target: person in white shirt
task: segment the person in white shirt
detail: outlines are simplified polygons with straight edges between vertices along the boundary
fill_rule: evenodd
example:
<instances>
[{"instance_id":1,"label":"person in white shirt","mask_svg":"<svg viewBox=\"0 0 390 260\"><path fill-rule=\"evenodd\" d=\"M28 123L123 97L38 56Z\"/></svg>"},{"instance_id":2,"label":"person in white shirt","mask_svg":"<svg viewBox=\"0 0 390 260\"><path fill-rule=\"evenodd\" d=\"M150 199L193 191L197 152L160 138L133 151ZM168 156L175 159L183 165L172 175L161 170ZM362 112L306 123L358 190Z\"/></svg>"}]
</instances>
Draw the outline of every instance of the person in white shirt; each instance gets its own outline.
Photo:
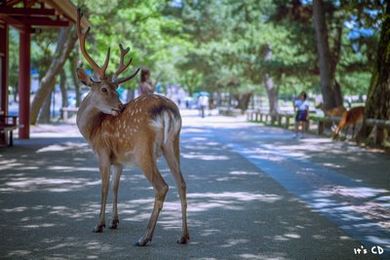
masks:
<instances>
[{"instance_id":1,"label":"person in white shirt","mask_svg":"<svg viewBox=\"0 0 390 260\"><path fill-rule=\"evenodd\" d=\"M200 96L199 96L198 100L198 104L200 111L202 119L203 118L205 117L205 111L208 107L209 103L209 99L207 95L202 95Z\"/></svg>"},{"instance_id":2,"label":"person in white shirt","mask_svg":"<svg viewBox=\"0 0 390 260\"><path fill-rule=\"evenodd\" d=\"M294 107L296 111L295 124L295 137L298 137L299 127L301 127L301 136L299 137L303 138L306 127L306 126L308 119L309 104L307 100L307 94L303 90L299 96L299 98L294 101Z\"/></svg>"}]
</instances>

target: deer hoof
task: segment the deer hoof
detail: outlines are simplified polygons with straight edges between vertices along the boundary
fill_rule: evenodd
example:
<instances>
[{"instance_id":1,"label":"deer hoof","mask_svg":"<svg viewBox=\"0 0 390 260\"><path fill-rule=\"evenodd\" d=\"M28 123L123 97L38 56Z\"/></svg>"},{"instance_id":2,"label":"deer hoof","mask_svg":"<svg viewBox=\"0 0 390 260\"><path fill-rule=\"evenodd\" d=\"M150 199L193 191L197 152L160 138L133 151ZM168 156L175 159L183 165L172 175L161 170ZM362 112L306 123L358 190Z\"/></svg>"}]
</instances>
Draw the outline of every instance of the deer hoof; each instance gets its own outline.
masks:
<instances>
[{"instance_id":1,"label":"deer hoof","mask_svg":"<svg viewBox=\"0 0 390 260\"><path fill-rule=\"evenodd\" d=\"M187 236L183 236L178 240L177 241L178 244L187 244L190 239L188 235Z\"/></svg>"},{"instance_id":2,"label":"deer hoof","mask_svg":"<svg viewBox=\"0 0 390 260\"><path fill-rule=\"evenodd\" d=\"M138 247L143 247L148 245L148 243L152 240L150 239L141 239L137 241L134 245Z\"/></svg>"},{"instance_id":3,"label":"deer hoof","mask_svg":"<svg viewBox=\"0 0 390 260\"><path fill-rule=\"evenodd\" d=\"M105 224L100 224L96 226L93 230L94 233L102 233L105 227L106 227Z\"/></svg>"},{"instance_id":4,"label":"deer hoof","mask_svg":"<svg viewBox=\"0 0 390 260\"><path fill-rule=\"evenodd\" d=\"M109 228L112 229L117 229L119 222L119 220L117 219L113 219L111 224Z\"/></svg>"}]
</instances>

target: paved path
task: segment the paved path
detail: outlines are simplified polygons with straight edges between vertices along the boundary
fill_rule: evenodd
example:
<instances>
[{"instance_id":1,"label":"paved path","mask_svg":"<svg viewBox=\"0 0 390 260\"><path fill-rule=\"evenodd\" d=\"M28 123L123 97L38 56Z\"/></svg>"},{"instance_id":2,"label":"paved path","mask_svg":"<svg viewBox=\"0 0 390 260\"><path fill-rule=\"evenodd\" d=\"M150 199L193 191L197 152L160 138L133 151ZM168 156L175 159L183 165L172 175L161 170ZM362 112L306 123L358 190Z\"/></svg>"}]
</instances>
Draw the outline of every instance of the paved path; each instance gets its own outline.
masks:
<instances>
[{"instance_id":1,"label":"paved path","mask_svg":"<svg viewBox=\"0 0 390 260\"><path fill-rule=\"evenodd\" d=\"M171 188L159 220L152 245L146 248L138 248L131 245L144 232L153 202L153 191L138 169L127 169L122 177L119 208L121 221L118 231L107 230L102 234L95 234L90 231L96 223L100 198L100 182L95 158L73 126L64 126L59 134L57 126L35 129L34 138L29 141L17 141L15 147L0 151L0 257L16 258L140 259L247 259L356 259L353 249L362 246L368 249L374 244L382 246L389 253L389 206L390 188L389 155L368 151L343 143L332 143L328 139L311 137L301 140L292 139L292 134L280 129L263 127L223 117L210 117L203 119L188 113L184 118L184 128L182 134L182 167L188 184L189 216L191 243L185 246L175 244L180 232L180 205L173 181L164 162L160 162L160 169ZM375 259L374 255L369 253L361 259ZM112 215L108 209L108 219Z\"/></svg>"}]
</instances>

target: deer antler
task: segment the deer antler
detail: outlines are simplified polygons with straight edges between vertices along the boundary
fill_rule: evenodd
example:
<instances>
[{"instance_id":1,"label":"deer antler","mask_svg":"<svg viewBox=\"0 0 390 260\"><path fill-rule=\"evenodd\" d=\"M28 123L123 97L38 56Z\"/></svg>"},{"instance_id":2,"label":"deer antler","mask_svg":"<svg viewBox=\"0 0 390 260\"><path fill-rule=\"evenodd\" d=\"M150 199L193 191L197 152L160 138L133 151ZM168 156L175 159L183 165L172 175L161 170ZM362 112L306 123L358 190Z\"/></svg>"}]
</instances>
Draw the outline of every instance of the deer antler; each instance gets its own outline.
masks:
<instances>
[{"instance_id":1,"label":"deer antler","mask_svg":"<svg viewBox=\"0 0 390 260\"><path fill-rule=\"evenodd\" d=\"M80 48L82 53L84 57L90 65L95 73L99 75L100 79L106 78L105 73L108 66L110 55L110 48L108 48L105 61L103 67L98 66L97 64L88 53L85 47L86 38L90 30L89 26L84 34L82 31L81 24L81 19L83 15L80 9L79 7L77 10L77 20L76 24L77 28L77 33L80 43Z\"/></svg>"},{"instance_id":2,"label":"deer antler","mask_svg":"<svg viewBox=\"0 0 390 260\"><path fill-rule=\"evenodd\" d=\"M126 65L124 63L124 58L127 54L129 52L130 48L128 46L125 50L122 45L123 44L119 44L121 54L120 55L120 62L119 67L115 73L114 73L113 77L116 78L124 71L126 70L131 63L132 62L132 58L130 58L130 59Z\"/></svg>"},{"instance_id":3,"label":"deer antler","mask_svg":"<svg viewBox=\"0 0 390 260\"><path fill-rule=\"evenodd\" d=\"M129 76L124 78L120 78L115 80L115 83L119 85L129 80L130 80L137 75L137 74L140 70L140 68L138 68L134 73Z\"/></svg>"},{"instance_id":4,"label":"deer antler","mask_svg":"<svg viewBox=\"0 0 390 260\"><path fill-rule=\"evenodd\" d=\"M134 73L128 77L119 79L118 76L124 71L128 68L132 61L132 57L125 65L124 60L124 58L127 54L129 52L130 48L128 47L125 49L124 49L122 44L119 44L120 52L121 52L120 57L120 62L119 66L117 70L114 74L113 77L113 81L118 84L118 85L127 81L131 79L135 76L136 76L140 69L140 68L137 69L135 73Z\"/></svg>"}]
</instances>

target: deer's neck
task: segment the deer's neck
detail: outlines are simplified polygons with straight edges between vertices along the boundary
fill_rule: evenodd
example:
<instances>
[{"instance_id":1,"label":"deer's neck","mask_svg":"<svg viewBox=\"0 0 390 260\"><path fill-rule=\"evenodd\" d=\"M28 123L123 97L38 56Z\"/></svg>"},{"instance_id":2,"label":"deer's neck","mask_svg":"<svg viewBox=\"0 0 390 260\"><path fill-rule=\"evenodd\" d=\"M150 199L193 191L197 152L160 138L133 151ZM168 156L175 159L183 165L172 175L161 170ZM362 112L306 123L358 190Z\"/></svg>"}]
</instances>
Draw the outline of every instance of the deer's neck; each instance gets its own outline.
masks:
<instances>
[{"instance_id":1,"label":"deer's neck","mask_svg":"<svg viewBox=\"0 0 390 260\"><path fill-rule=\"evenodd\" d=\"M87 141L89 142L92 140L94 132L96 131L101 123L102 117L102 113L95 107L91 101L89 94L81 103L79 109L77 113L77 117L76 122L80 132Z\"/></svg>"}]
</instances>

